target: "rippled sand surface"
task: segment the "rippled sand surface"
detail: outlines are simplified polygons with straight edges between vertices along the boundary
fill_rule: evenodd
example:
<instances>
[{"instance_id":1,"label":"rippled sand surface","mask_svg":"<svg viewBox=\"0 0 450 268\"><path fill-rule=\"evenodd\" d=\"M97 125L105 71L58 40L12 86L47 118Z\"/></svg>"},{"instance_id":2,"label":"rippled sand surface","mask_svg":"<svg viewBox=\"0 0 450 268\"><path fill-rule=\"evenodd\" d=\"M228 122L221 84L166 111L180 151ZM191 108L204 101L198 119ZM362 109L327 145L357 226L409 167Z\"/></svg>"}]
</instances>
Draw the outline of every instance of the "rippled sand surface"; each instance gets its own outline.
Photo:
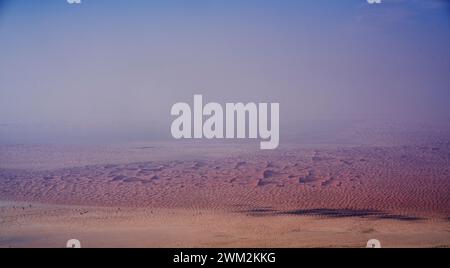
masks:
<instances>
[{"instance_id":1,"label":"rippled sand surface","mask_svg":"<svg viewBox=\"0 0 450 268\"><path fill-rule=\"evenodd\" d=\"M0 200L4 200L0 212L0 246L58 246L57 242L72 234L85 238L90 246L359 246L368 238L383 237L388 246L449 246L450 239L450 142L446 131L440 132L379 132L371 136L362 131L342 134L340 142L315 144L285 144L275 151L260 151L255 144L185 142L94 146L5 145L1 147L0 182ZM355 133L361 139L350 143L350 137ZM404 135L407 139L399 139L398 135ZM49 234L43 239L42 232ZM43 228L39 234L32 233Z\"/></svg>"}]
</instances>

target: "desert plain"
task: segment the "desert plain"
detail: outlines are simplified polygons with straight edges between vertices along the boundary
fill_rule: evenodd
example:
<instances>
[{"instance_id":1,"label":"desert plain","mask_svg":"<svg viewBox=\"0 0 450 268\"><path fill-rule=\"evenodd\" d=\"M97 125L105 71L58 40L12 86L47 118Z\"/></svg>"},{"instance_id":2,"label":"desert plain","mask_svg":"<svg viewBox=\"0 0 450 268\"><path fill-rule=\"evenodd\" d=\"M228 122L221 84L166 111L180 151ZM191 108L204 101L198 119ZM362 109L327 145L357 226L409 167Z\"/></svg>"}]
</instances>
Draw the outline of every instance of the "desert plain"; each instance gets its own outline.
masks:
<instances>
[{"instance_id":1,"label":"desert plain","mask_svg":"<svg viewBox=\"0 0 450 268\"><path fill-rule=\"evenodd\" d=\"M66 241L73 238L80 240L82 247L364 247L369 239L379 239L383 247L450 247L450 128L429 126L411 128L395 125L376 128L357 128L337 133L331 138L307 143L282 142L277 150L260 150L255 142L214 142L202 140L154 142L140 142L110 145L89 145L7 144L0 146L0 247L65 247Z\"/></svg>"}]
</instances>

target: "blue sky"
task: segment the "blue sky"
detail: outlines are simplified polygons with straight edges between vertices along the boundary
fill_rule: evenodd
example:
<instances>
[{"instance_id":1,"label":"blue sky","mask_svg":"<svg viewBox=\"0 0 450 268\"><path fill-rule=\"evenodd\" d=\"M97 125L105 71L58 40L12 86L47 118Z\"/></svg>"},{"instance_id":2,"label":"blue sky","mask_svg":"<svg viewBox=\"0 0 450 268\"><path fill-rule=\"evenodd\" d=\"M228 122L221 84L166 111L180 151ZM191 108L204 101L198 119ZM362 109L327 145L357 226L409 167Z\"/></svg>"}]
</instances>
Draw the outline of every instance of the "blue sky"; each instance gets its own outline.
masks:
<instances>
[{"instance_id":1,"label":"blue sky","mask_svg":"<svg viewBox=\"0 0 450 268\"><path fill-rule=\"evenodd\" d=\"M450 8L446 1L385 0L380 5L370 5L364 0L334 1L163 1L83 0L80 5L70 4L63 0L34 1L30 0L3 1L0 5L0 142L27 141L32 137L41 136L56 140L60 137L111 137L135 139L166 137L169 133L171 104L181 101L191 102L194 93L202 93L207 101L228 102L280 102L284 131L304 127L303 122L323 117L338 118L415 118L449 120L450 77Z\"/></svg>"}]
</instances>

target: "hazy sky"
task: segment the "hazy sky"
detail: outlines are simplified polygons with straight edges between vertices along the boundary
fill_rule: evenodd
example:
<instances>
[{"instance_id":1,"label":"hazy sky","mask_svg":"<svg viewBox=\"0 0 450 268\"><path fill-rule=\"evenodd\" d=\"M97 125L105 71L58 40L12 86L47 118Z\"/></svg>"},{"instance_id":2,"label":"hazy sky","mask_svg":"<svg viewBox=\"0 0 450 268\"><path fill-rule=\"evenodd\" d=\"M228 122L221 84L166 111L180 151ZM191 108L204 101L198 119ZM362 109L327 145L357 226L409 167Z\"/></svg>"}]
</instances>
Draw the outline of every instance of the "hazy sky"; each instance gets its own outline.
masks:
<instances>
[{"instance_id":1,"label":"hazy sky","mask_svg":"<svg viewBox=\"0 0 450 268\"><path fill-rule=\"evenodd\" d=\"M34 142L44 139L57 141L68 137L82 141L92 138L119 140L170 138L170 106L179 101L192 103L194 93L203 94L205 101L228 102L280 102L281 134L306 127L304 122L327 118L399 118L450 119L450 8L447 1L429 0L383 0L382 4L368 4L366 0L331 1L327 0L291 1L246 0L238 1L170 1L82 0L81 4L69 4L64 0L0 0L0 142Z\"/></svg>"}]
</instances>

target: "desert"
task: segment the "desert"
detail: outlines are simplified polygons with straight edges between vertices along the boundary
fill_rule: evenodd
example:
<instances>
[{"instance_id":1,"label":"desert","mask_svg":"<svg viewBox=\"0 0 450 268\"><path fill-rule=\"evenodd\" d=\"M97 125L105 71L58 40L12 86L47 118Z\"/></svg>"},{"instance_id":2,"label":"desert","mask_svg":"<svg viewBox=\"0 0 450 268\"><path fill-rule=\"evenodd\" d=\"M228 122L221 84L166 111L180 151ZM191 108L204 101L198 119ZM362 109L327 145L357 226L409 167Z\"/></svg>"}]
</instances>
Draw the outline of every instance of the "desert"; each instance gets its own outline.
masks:
<instances>
[{"instance_id":1,"label":"desert","mask_svg":"<svg viewBox=\"0 0 450 268\"><path fill-rule=\"evenodd\" d=\"M364 247L368 239L377 238L386 247L448 247L450 243L450 145L446 132L427 133L420 137L417 131L410 135L413 139L399 139L391 129L389 133L365 136L363 130L357 132L361 139L350 137L347 131L341 134L351 140L356 140L358 144L346 143L342 138L339 143L301 144L285 143L275 151L259 150L252 144L231 142L221 143L199 141L142 143L99 147L89 146L7 145L1 149L0 190L1 203L0 247L63 247L68 239L77 238L86 247Z\"/></svg>"},{"instance_id":2,"label":"desert","mask_svg":"<svg viewBox=\"0 0 450 268\"><path fill-rule=\"evenodd\" d=\"M65 247L77 239L83 248L212 248L270 248L317 248L380 247L449 248L450 241L450 1L443 0L263 1L90 1L86 0L32 1L0 0L0 248L44 248Z\"/></svg>"}]
</instances>

